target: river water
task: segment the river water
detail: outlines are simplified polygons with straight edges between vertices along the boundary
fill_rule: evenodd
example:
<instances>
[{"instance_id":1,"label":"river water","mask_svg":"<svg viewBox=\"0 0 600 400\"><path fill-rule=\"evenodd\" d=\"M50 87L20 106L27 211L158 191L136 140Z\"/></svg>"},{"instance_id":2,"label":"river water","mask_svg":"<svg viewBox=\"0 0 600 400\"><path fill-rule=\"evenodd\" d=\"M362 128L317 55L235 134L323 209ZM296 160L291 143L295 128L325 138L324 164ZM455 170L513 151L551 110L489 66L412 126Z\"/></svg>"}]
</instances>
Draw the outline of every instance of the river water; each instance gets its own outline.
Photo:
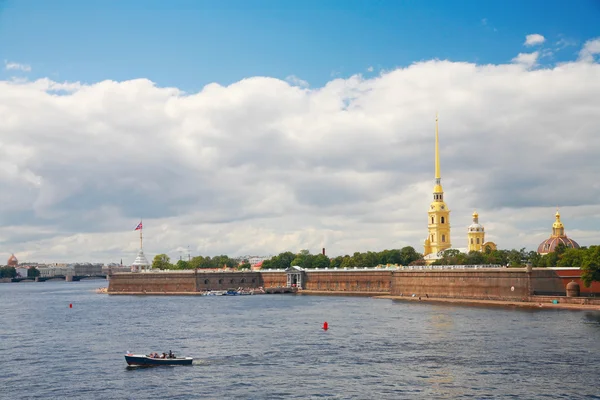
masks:
<instances>
[{"instance_id":1,"label":"river water","mask_svg":"<svg viewBox=\"0 0 600 400\"><path fill-rule=\"evenodd\" d=\"M598 363L600 356L600 313L560 310L497 308L431 304L353 297L270 295L209 297L113 296L95 293L94 289L107 286L105 281L0 284L0 399L302 399L315 398L350 399L559 398L600 398ZM169 351L196 358L192 366L141 368L127 368L124 358L125 352L143 353ZM330 326L328 331L321 330L324 321Z\"/></svg>"}]
</instances>

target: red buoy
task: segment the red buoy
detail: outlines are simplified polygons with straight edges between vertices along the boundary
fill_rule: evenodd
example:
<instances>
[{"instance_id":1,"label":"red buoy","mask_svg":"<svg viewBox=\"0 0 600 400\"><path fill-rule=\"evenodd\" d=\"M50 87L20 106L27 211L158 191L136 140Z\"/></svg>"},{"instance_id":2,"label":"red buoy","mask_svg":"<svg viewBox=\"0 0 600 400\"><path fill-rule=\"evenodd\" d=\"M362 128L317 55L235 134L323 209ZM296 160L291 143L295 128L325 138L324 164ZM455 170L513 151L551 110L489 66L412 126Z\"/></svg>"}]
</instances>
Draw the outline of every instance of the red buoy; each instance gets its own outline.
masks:
<instances>
[{"instance_id":1,"label":"red buoy","mask_svg":"<svg viewBox=\"0 0 600 400\"><path fill-rule=\"evenodd\" d=\"M69 306L69 308L72 308L72 303L70 303Z\"/></svg>"},{"instance_id":2,"label":"red buoy","mask_svg":"<svg viewBox=\"0 0 600 400\"><path fill-rule=\"evenodd\" d=\"M328 330L328 323L326 322L324 322L323 326L323 330Z\"/></svg>"}]
</instances>

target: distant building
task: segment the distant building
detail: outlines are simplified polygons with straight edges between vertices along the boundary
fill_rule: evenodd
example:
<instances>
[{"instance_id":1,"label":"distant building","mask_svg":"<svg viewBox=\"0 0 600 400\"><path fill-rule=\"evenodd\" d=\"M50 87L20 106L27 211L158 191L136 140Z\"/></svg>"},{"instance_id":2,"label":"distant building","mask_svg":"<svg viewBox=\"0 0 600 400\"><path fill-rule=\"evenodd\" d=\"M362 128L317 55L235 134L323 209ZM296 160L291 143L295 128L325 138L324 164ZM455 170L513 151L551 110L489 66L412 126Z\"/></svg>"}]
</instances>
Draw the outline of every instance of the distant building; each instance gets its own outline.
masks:
<instances>
[{"instance_id":1,"label":"distant building","mask_svg":"<svg viewBox=\"0 0 600 400\"><path fill-rule=\"evenodd\" d=\"M555 216L555 222L553 223L551 236L540 244L537 251L539 254L544 255L555 251L556 247L560 244L564 245L568 248L580 248L579 244L566 236L564 226L560 219L560 215L557 209Z\"/></svg>"},{"instance_id":2,"label":"distant building","mask_svg":"<svg viewBox=\"0 0 600 400\"><path fill-rule=\"evenodd\" d=\"M10 266L15 267L19 264L17 259L13 253L9 258L7 262L7 266Z\"/></svg>"},{"instance_id":3,"label":"distant building","mask_svg":"<svg viewBox=\"0 0 600 400\"><path fill-rule=\"evenodd\" d=\"M472 214L473 220L472 224L468 228L467 241L468 239L468 251L477 251L482 252L488 250L496 250L497 248L496 244L492 242L485 242L485 229L479 222L477 210Z\"/></svg>"}]
</instances>

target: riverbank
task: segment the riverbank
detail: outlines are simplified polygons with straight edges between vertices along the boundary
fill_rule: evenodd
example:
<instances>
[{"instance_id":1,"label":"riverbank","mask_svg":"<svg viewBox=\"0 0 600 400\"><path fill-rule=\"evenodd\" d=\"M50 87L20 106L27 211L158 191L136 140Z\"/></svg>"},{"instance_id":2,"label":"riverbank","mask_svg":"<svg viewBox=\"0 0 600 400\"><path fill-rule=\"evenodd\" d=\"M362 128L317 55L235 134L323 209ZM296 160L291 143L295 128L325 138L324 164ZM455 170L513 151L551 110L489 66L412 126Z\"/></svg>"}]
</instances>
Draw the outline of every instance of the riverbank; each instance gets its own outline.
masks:
<instances>
[{"instance_id":1,"label":"riverbank","mask_svg":"<svg viewBox=\"0 0 600 400\"><path fill-rule=\"evenodd\" d=\"M382 296L374 296L374 298L414 302L425 302L441 304L451 304L470 305L474 306L478 305L487 306L510 307L530 308L555 309L586 310L600 311L600 305L594 304L583 304L561 303L559 298L559 303L531 301L514 301L490 300L468 299L448 298L414 297L398 296L384 295Z\"/></svg>"}]
</instances>

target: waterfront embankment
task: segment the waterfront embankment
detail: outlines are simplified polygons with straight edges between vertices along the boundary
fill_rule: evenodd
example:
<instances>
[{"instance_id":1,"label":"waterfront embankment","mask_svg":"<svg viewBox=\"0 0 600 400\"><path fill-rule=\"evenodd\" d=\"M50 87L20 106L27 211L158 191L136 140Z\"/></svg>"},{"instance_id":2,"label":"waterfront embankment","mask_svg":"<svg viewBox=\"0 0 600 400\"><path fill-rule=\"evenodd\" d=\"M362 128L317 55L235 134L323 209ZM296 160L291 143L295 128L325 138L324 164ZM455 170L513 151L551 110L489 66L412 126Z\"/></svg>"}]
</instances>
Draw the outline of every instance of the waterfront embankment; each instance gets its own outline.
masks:
<instances>
[{"instance_id":1,"label":"waterfront embankment","mask_svg":"<svg viewBox=\"0 0 600 400\"><path fill-rule=\"evenodd\" d=\"M374 296L378 299L388 299L402 301L413 302L447 304L456 304L476 306L478 305L485 306L511 307L532 308L559 309L582 310L589 310L600 311L600 299L590 299L576 298L581 303L573 303L567 302L575 299L558 296L555 297L551 296L533 296L526 300L522 301L486 300L478 299L444 298L421 297L383 295L385 296Z\"/></svg>"}]
</instances>

